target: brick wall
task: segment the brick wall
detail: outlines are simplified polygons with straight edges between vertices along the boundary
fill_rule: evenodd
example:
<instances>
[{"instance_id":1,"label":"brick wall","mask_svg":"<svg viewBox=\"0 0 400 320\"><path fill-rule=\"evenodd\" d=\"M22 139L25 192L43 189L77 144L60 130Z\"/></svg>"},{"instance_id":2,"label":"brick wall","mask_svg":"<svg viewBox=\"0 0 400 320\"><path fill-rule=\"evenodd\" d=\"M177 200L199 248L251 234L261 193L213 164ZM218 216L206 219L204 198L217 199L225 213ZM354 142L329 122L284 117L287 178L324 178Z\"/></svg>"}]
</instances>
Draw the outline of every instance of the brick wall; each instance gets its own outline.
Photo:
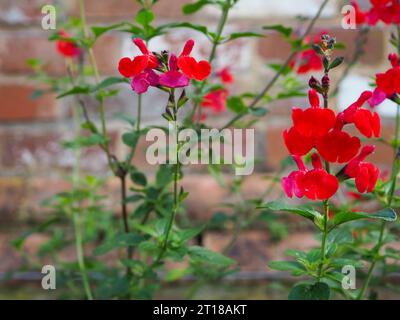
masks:
<instances>
[{"instance_id":1,"label":"brick wall","mask_svg":"<svg viewBox=\"0 0 400 320\"><path fill-rule=\"evenodd\" d=\"M72 137L71 100L56 100L54 95L46 95L35 100L31 99L32 92L38 88L38 84L29 80L30 70L26 63L27 59L36 57L45 61L47 71L55 76L64 73L64 62L57 56L53 44L47 41L48 33L40 28L40 9L43 4L57 3L61 16L78 15L78 5L76 0L26 0L20 1L0 0L0 234L0 271L10 268L16 260L7 243L15 234L23 229L23 223L34 217L40 217L41 211L39 204L41 200L68 187L63 178L73 164L73 154L60 146L60 141ZM263 87L273 74L264 66L269 62L276 62L285 59L291 49L278 34L270 33L264 38L238 40L220 48L217 61L218 66L231 65L237 81L233 89L234 93ZM262 160L253 176L247 178L244 191L245 196L254 197L262 193L266 185L264 177L278 168L280 162L287 154L281 138L282 131L290 122L290 108L294 105L305 105L304 99L290 99L268 105L271 114L256 125L257 157ZM298 26L295 16L299 14L312 16L318 8L320 0L297 0L295 7L292 0L275 1L255 0L242 0L233 12L227 26L227 31L258 30L262 25L281 23ZM385 59L389 49L388 44L389 29L377 26L369 35L365 55L340 90L337 107L342 108L350 102L348 98L358 94L368 83L369 79L374 73L387 67ZM190 169L183 183L191 193L186 203L191 217L201 220L209 219L214 205L226 200L227 192L201 169ZM284 244L272 248L267 245L268 237L264 230L250 231L244 232L232 255L242 260L245 267L264 270L266 259L282 255ZM133 50L128 34L111 33L98 42L95 52L102 76L114 75L119 58ZM105 23L132 18L139 9L134 0L87 0L87 13L91 24ZM216 11L209 7L194 16L184 17L179 8L190 0L160 0L155 9L158 23L184 20L205 23L212 29L216 27ZM320 30L327 30L341 42L347 44L343 54L348 57L352 54L356 32L340 29L340 1L332 0L317 23L315 34ZM198 44L196 55L206 56L210 47L203 36L186 30L180 30L154 40L149 46L154 50L165 47L176 48L185 38L194 37ZM101 174L110 177L109 188L114 189L116 184L107 169L105 157L95 148L84 151L82 165L85 172ZM134 95L125 87L119 97L108 100L106 107L108 117L119 110L135 115ZM155 93L144 96L144 118L146 123L156 123L160 121L162 94ZM124 129L119 123L110 121L109 130L114 139L113 147L118 155L125 151L119 138ZM313 239L300 231L291 235L285 242L306 248L313 244ZM227 239L226 234L209 233L204 238L204 244L217 250ZM376 158L385 168L391 159L390 149L380 145ZM386 109L383 121L385 134L390 135L394 129L391 114ZM144 154L139 152L134 161L148 170L153 170L144 161ZM257 253L258 260L248 259L248 255L253 251ZM211 120L217 124L226 122L222 116ZM334 77L338 77L341 72L335 72Z\"/></svg>"}]
</instances>

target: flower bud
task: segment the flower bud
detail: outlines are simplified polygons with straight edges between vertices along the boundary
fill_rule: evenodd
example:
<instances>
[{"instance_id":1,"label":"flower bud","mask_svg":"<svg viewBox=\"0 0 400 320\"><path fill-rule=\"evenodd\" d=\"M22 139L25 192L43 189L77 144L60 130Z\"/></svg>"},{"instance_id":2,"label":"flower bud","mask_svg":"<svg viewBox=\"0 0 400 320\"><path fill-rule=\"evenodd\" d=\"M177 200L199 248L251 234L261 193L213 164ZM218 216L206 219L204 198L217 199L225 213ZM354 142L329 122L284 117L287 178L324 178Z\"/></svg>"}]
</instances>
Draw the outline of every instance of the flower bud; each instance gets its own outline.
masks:
<instances>
[{"instance_id":1,"label":"flower bud","mask_svg":"<svg viewBox=\"0 0 400 320\"><path fill-rule=\"evenodd\" d=\"M322 87L325 88L329 88L330 83L330 79L328 75L326 74L325 74L322 79Z\"/></svg>"}]
</instances>

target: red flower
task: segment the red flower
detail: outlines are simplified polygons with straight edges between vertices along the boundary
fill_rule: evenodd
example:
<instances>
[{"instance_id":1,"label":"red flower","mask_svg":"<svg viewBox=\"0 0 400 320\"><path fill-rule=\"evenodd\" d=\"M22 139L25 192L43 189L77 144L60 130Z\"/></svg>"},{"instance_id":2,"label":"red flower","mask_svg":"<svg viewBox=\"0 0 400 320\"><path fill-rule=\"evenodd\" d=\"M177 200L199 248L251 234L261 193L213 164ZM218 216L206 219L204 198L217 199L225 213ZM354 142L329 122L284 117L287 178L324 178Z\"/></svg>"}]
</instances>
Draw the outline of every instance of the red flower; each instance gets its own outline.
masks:
<instances>
[{"instance_id":1,"label":"red flower","mask_svg":"<svg viewBox=\"0 0 400 320\"><path fill-rule=\"evenodd\" d=\"M203 60L197 62L193 57L189 56L192 51L194 44L194 40L188 40L185 45L183 50L178 60L178 66L184 74L188 76L191 80L193 78L199 81L203 80L209 76L211 72L211 65L207 61Z\"/></svg>"},{"instance_id":2,"label":"red flower","mask_svg":"<svg viewBox=\"0 0 400 320\"><path fill-rule=\"evenodd\" d=\"M202 102L201 101L201 106L206 108L209 107L216 113L220 113L224 111L225 111L227 98L229 93L226 89L221 89L214 91L210 92L204 96Z\"/></svg>"},{"instance_id":3,"label":"red flower","mask_svg":"<svg viewBox=\"0 0 400 320\"><path fill-rule=\"evenodd\" d=\"M314 169L308 171L300 157L293 156L300 170L292 172L288 177L283 178L282 183L283 188L288 197L292 198L293 193L300 198L304 196L311 200L326 200L333 196L338 189L339 185L338 179L334 176L326 172L322 167L321 161L318 155L315 152L312 156L312 162Z\"/></svg>"},{"instance_id":4,"label":"red flower","mask_svg":"<svg viewBox=\"0 0 400 320\"><path fill-rule=\"evenodd\" d=\"M375 112L373 113L369 110L361 109L363 104L372 97L372 92L368 91L364 91L360 96L358 100L354 103L344 110L342 114L344 123L354 123L359 132L368 138L371 138L372 136L379 137L380 133L380 119L379 115Z\"/></svg>"},{"instance_id":5,"label":"red flower","mask_svg":"<svg viewBox=\"0 0 400 320\"><path fill-rule=\"evenodd\" d=\"M379 176L379 168L375 168L375 166L371 163L362 161L370 154L374 152L375 147L371 145L363 147L359 155L349 162L345 169L345 173L350 177L355 179L355 181L358 192L362 193L365 192L372 192L376 184L377 180Z\"/></svg>"},{"instance_id":6,"label":"red flower","mask_svg":"<svg viewBox=\"0 0 400 320\"><path fill-rule=\"evenodd\" d=\"M80 48L74 43L74 41L66 39L62 39L57 41L56 44L57 51L63 56L71 58L79 56L81 52ZM64 31L60 31L59 34L62 38L69 38L70 36L69 34Z\"/></svg>"},{"instance_id":7,"label":"red flower","mask_svg":"<svg viewBox=\"0 0 400 320\"><path fill-rule=\"evenodd\" d=\"M344 163L350 161L357 153L361 145L360 139L356 137L352 137L347 133L335 128L335 129L330 132L326 135L317 140L316 148L320 154L326 161Z\"/></svg>"},{"instance_id":8,"label":"red flower","mask_svg":"<svg viewBox=\"0 0 400 320\"><path fill-rule=\"evenodd\" d=\"M398 0L370 0L372 7L367 11L360 11L357 3L354 0L352 3L356 10L356 18L357 24L366 23L370 25L376 25L380 20L386 24L400 24L400 5Z\"/></svg>"},{"instance_id":9,"label":"red flower","mask_svg":"<svg viewBox=\"0 0 400 320\"><path fill-rule=\"evenodd\" d=\"M296 55L295 59L290 62L289 67L292 69L297 68L296 72L299 74L303 74L307 73L311 71L319 71L323 69L323 65L321 59L317 53L312 49L308 49Z\"/></svg>"},{"instance_id":10,"label":"red flower","mask_svg":"<svg viewBox=\"0 0 400 320\"><path fill-rule=\"evenodd\" d=\"M146 69L153 69L158 67L159 63L155 55L150 52L146 46L143 40L139 38L135 38L133 41L138 48L139 48L142 53L142 55L137 56L133 59L128 58L130 57L125 57L120 60L118 69L121 75L127 78L133 77L138 75Z\"/></svg>"},{"instance_id":11,"label":"red flower","mask_svg":"<svg viewBox=\"0 0 400 320\"><path fill-rule=\"evenodd\" d=\"M309 99L311 107L305 110L298 108L294 108L292 112L292 116L294 127L298 133L306 137L311 137L315 138L320 137L328 133L330 129L332 129L335 124L336 119L335 114L331 109L324 109L320 108L318 94L314 89L309 89Z\"/></svg>"},{"instance_id":12,"label":"red flower","mask_svg":"<svg viewBox=\"0 0 400 320\"><path fill-rule=\"evenodd\" d=\"M399 58L395 53L391 53L388 57L389 61L391 62L392 68L387 71L383 73L376 74L376 84L377 86L373 93L372 97L368 100L371 107L378 105L383 102L387 98L392 98L392 96L400 92L400 73Z\"/></svg>"},{"instance_id":13,"label":"red flower","mask_svg":"<svg viewBox=\"0 0 400 320\"><path fill-rule=\"evenodd\" d=\"M217 72L217 74L220 78L223 84L230 84L234 82L235 80L231 72L229 67L225 67Z\"/></svg>"},{"instance_id":14,"label":"red flower","mask_svg":"<svg viewBox=\"0 0 400 320\"><path fill-rule=\"evenodd\" d=\"M314 138L301 135L293 126L292 128L283 132L283 136L285 144L289 152L293 155L301 156L305 155L310 152L313 147L314 147Z\"/></svg>"}]
</instances>

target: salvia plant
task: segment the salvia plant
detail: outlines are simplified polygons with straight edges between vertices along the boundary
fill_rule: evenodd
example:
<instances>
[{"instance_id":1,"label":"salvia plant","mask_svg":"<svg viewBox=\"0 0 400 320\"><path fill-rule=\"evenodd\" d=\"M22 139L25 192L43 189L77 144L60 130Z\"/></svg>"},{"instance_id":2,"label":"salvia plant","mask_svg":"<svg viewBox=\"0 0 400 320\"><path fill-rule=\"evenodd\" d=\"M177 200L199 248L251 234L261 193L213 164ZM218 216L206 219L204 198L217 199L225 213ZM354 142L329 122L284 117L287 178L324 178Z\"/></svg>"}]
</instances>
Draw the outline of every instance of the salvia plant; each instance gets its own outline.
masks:
<instances>
[{"instance_id":1,"label":"salvia plant","mask_svg":"<svg viewBox=\"0 0 400 320\"><path fill-rule=\"evenodd\" d=\"M343 47L328 31L314 36L313 28L329 0L322 1L320 8L310 21L299 20L299 30L281 25L268 25L257 31L246 31L227 34L225 28L230 11L239 0L200 0L183 6L183 13L189 15L212 5L221 12L216 29L189 22L178 22L156 25L153 7L157 0L137 0L141 7L132 21L124 21L110 25L89 26L86 21L84 0L80 0L80 17L70 19L48 38L55 43L55 50L65 58L65 74L61 77L53 77L47 74L41 61L34 58L28 62L35 71L34 79L46 85L46 89L36 92L35 96L56 91L58 99L66 99L72 106L74 122L74 139L62 142L64 147L73 151L75 162L69 180L71 188L45 201L42 206L52 213L45 222L15 239L14 245L27 260L26 270L41 266L41 261L51 259L57 266L59 283L63 285L62 297L97 299L149 299L155 297L165 282L173 282L186 277L195 279L187 294L191 299L203 285L217 281L237 271L236 261L227 256L245 228L262 224L277 242L288 234L288 226L279 218L294 214L311 221L315 228L320 246L309 251L287 250L290 260L269 262L269 268L290 272L302 279L290 290L289 299L327 299L340 296L350 299L376 298L375 286L382 285L382 277L396 270L395 261L400 259L399 252L390 246L397 233L395 210L399 201L396 191L400 121L400 111L397 107L395 135L390 142L381 137L381 118L368 104L375 107L386 99L399 103L400 83L399 55L400 51L399 6L398 1L372 1L369 11L362 11L354 1L359 29L354 54L345 66L339 50ZM292 111L292 126L281 134L290 156L282 161L280 170L270 178L261 197L245 198L242 191L243 177L237 176L227 181L236 166L208 165L208 172L225 188L229 188L230 202L222 204L208 223L199 225L191 222L186 215L185 203L188 193L181 184L187 166L179 162L179 153L187 147L187 142L178 139L180 131L190 128L198 132L209 127L207 118L229 111L232 117L218 129L251 127L268 115L268 104L274 101L308 96L309 108L303 109L294 107ZM215 62L220 46L244 37L264 37L263 30L277 32L290 44L291 51L282 64L267 65L275 73L258 92L248 92L232 95L231 88L236 79L228 65L218 69ZM390 41L398 52L389 54L390 69L376 75L373 91L360 92L358 99L338 112L332 101L342 81L363 54L367 33L380 21L395 26ZM100 74L93 48L98 39L111 32L119 32L130 39L140 54L121 58L115 69L119 76L105 78ZM132 163L140 141L153 128L173 133L176 145L169 150L168 163L157 165L154 175L146 175L145 170ZM118 95L120 86L130 87L132 105L137 115L119 113L112 116L128 128L121 138L127 150L126 154L117 156L112 147L112 139L107 125L110 118L107 101ZM176 53L165 47L162 51L152 51L152 40L176 29L190 29L209 39L209 56L202 61L191 54L196 44L191 38L184 41ZM82 150L89 147L99 148L105 155L110 173L119 184L119 203L110 203L111 195L107 194L107 179L84 175L81 165ZM158 126L146 125L142 120L142 108L153 108L144 104L141 98L151 90L161 91L165 99ZM389 176L385 176L368 157L375 152L377 143L389 144L393 149L393 165ZM231 237L221 253L212 251L201 245L201 235L211 229L227 229ZM45 233L49 239L39 248L38 257L29 257L24 251L24 243L31 233ZM362 284L352 291L342 284L347 281L342 269L351 265L359 271L366 266L367 273L358 272ZM65 262L58 253L72 246L77 260ZM323 77L311 76L307 86L298 75L321 72ZM330 73L334 68L342 73L335 84ZM379 207L375 212L363 210L370 202ZM270 201L281 182L282 192L275 201ZM90 101L95 101L95 109L88 107ZM383 276L376 278L378 267ZM293 198L303 198L300 204Z\"/></svg>"}]
</instances>

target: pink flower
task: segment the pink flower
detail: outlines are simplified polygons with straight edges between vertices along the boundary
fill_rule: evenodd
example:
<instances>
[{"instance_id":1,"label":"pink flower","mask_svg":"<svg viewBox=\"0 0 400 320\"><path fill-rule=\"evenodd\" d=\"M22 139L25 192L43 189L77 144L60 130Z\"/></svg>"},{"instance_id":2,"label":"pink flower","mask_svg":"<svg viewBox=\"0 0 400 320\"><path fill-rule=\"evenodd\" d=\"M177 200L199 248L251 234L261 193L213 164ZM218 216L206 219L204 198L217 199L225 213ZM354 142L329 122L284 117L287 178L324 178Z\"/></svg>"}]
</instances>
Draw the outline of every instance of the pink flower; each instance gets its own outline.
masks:
<instances>
[{"instance_id":1,"label":"pink flower","mask_svg":"<svg viewBox=\"0 0 400 320\"><path fill-rule=\"evenodd\" d=\"M136 76L133 77L131 82L131 86L134 91L139 94L141 94L147 91L149 86L157 86L159 82L159 76L151 69L145 69L145 71Z\"/></svg>"},{"instance_id":2,"label":"pink flower","mask_svg":"<svg viewBox=\"0 0 400 320\"><path fill-rule=\"evenodd\" d=\"M178 70L177 62L178 58L173 54L171 54L169 61L169 71L166 72L160 75L159 80L159 84L163 86L171 88L175 88L184 87L189 85L190 80L187 76L180 72Z\"/></svg>"}]
</instances>

